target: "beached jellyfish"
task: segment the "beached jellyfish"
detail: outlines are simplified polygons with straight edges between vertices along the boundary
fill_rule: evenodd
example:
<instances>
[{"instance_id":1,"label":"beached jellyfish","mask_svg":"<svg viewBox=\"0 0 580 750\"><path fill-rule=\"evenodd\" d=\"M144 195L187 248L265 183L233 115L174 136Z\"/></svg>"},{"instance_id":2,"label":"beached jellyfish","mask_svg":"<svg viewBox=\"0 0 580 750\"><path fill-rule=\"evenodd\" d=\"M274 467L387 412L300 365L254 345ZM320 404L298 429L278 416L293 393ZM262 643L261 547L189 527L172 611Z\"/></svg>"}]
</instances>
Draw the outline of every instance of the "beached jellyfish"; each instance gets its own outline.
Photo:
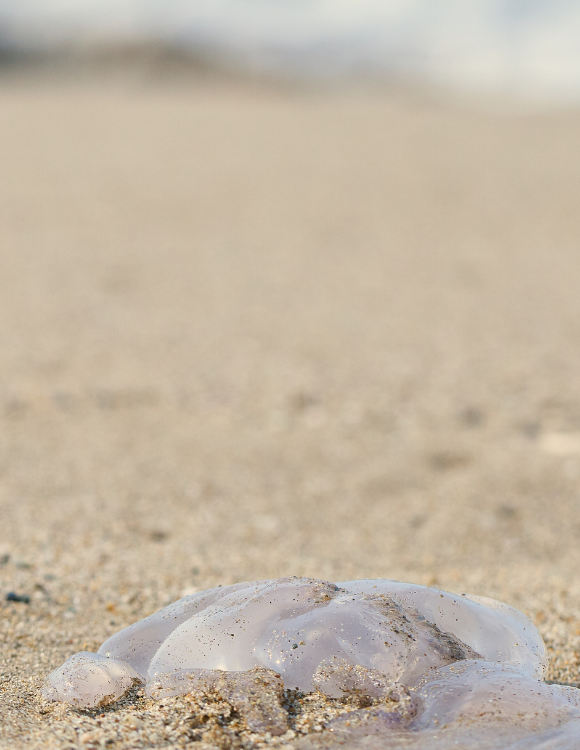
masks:
<instances>
[{"instance_id":1,"label":"beached jellyfish","mask_svg":"<svg viewBox=\"0 0 580 750\"><path fill-rule=\"evenodd\" d=\"M290 718L284 706L284 689L319 694L343 708L317 736L302 737L299 747L325 747L346 742L351 746L376 741L381 748L398 747L426 749L458 747L505 748L518 741L518 748L542 747L554 737L557 747L580 747L580 690L544 683L545 647L537 630L527 617L505 604L480 597L450 594L436 589L379 579L333 583L307 578L292 577L216 588L190 595L110 637L95 654L77 654L49 676L44 697L88 708L114 701L136 682L144 683L147 696L157 699L185 693L218 694L242 716L251 731L282 735L288 730Z\"/></svg>"}]
</instances>

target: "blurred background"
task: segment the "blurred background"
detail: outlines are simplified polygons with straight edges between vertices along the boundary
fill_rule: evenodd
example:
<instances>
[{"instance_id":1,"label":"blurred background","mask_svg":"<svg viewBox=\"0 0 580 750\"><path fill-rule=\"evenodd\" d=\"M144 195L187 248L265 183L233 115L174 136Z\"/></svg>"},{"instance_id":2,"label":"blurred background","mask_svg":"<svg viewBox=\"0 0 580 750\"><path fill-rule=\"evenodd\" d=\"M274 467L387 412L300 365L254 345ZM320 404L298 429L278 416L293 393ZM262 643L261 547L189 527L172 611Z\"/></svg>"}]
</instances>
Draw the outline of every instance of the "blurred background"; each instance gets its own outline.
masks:
<instances>
[{"instance_id":1,"label":"blurred background","mask_svg":"<svg viewBox=\"0 0 580 750\"><path fill-rule=\"evenodd\" d=\"M383 78L394 78L448 87L469 94L500 94L532 97L551 102L575 102L580 95L580 5L574 0L460 0L0 0L0 44L6 56L76 52L92 47L153 44L192 53L207 60L233 68L287 75L332 78L364 74Z\"/></svg>"},{"instance_id":2,"label":"blurred background","mask_svg":"<svg viewBox=\"0 0 580 750\"><path fill-rule=\"evenodd\" d=\"M547 638L558 674L580 680L579 502L580 478L580 4L574 0L95 0L0 0L0 582L2 598L12 590L30 602L3 602L5 627L28 633L29 647L3 653L4 671L41 676L80 647L96 648L106 636L188 591L243 580L298 574L327 578L395 578L503 598L532 615Z\"/></svg>"}]
</instances>

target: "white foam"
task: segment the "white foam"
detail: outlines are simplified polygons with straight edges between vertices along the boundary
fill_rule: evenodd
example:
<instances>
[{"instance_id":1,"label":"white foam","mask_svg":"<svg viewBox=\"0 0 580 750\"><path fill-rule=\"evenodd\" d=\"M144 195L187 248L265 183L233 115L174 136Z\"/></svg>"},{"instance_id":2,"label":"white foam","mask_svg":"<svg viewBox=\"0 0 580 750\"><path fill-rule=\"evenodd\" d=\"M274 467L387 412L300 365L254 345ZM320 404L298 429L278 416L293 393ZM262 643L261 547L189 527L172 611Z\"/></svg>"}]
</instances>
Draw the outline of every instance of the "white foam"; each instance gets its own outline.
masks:
<instances>
[{"instance_id":1,"label":"white foam","mask_svg":"<svg viewBox=\"0 0 580 750\"><path fill-rule=\"evenodd\" d=\"M247 708L249 725L280 734L287 729L287 717L280 706L281 684L307 692L318 690L334 700L350 695L364 696L373 705L349 713L349 721L337 718L328 729L355 742L371 733L393 739L395 732L404 732L410 748L454 747L448 738L463 738L467 730L482 737L490 748L507 748L506 742L526 740L525 748L536 748L535 739L555 732L560 739L573 736L580 726L580 693L577 689L544 684L545 648L537 629L522 613L500 602L380 579L337 583L295 577L223 587L192 594L107 639L96 654L76 654L49 676L44 697L86 707L101 705L122 696L136 679L145 683L148 696L158 698L194 691L218 691L241 712ZM247 702L250 685L258 685L262 698Z\"/></svg>"}]
</instances>

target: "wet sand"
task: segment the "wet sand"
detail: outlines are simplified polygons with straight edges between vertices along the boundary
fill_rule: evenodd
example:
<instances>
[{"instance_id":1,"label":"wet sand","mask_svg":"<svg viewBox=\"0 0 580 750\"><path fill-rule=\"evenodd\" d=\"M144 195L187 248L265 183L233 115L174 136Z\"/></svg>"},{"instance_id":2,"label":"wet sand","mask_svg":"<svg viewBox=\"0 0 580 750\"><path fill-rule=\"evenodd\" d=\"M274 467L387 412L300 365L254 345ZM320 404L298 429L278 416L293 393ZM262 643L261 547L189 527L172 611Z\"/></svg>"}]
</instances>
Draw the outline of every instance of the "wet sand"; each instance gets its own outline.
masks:
<instances>
[{"instance_id":1,"label":"wet sand","mask_svg":"<svg viewBox=\"0 0 580 750\"><path fill-rule=\"evenodd\" d=\"M79 649L95 650L107 636L189 591L245 580L301 574L332 580L386 577L496 597L524 610L537 623L551 651L550 679L580 683L580 155L580 113L495 113L402 91L320 91L207 78L166 80L27 77L0 78L0 590L1 598L0 747L179 747L189 742L184 700L157 707L139 697L102 714L83 714L43 703L37 693L46 674ZM5 602L8 592L31 600Z\"/></svg>"}]
</instances>

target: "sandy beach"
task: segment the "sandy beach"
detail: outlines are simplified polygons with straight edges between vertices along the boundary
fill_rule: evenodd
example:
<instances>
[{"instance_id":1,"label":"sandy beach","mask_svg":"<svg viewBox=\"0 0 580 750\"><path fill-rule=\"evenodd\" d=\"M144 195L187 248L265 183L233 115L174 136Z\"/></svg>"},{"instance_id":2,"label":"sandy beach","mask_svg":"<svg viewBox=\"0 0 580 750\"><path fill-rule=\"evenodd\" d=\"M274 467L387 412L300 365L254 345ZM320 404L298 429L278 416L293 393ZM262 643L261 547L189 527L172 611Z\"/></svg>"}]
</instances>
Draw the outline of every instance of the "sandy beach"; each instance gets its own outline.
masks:
<instances>
[{"instance_id":1,"label":"sandy beach","mask_svg":"<svg viewBox=\"0 0 580 750\"><path fill-rule=\"evenodd\" d=\"M336 580L384 577L495 597L520 608L536 622L551 652L550 680L580 684L580 112L495 111L397 89L302 88L200 75L59 77L30 74L0 76L0 748L180 747L190 743L183 699L161 706L138 696L104 712L77 712L39 698L45 676L77 650L96 650L104 638L189 592L240 581L294 575Z\"/></svg>"}]
</instances>

